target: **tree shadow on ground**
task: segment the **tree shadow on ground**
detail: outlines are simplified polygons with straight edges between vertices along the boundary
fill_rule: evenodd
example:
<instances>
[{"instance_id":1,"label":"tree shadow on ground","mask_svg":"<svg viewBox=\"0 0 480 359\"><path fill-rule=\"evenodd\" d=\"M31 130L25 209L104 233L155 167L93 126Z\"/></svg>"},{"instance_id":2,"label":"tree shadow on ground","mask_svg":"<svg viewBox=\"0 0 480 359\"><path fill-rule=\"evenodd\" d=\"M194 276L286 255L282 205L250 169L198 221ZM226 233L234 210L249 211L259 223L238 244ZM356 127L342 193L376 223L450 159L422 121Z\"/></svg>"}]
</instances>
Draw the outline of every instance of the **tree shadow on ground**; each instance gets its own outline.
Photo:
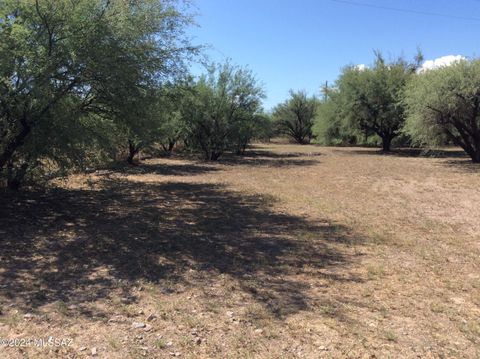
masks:
<instances>
[{"instance_id":1,"label":"tree shadow on ground","mask_svg":"<svg viewBox=\"0 0 480 359\"><path fill-rule=\"evenodd\" d=\"M368 148L360 148L349 151L349 153L361 155L391 156L392 157L410 157L433 158L468 158L467 154L463 150L455 149L427 149L405 148L395 148L390 151L386 152L380 149Z\"/></svg>"},{"instance_id":2,"label":"tree shadow on ground","mask_svg":"<svg viewBox=\"0 0 480 359\"><path fill-rule=\"evenodd\" d=\"M448 160L442 163L458 172L465 173L463 172L475 173L480 174L480 163L474 163L468 158L467 160L467 158L463 160Z\"/></svg>"},{"instance_id":3,"label":"tree shadow on ground","mask_svg":"<svg viewBox=\"0 0 480 359\"><path fill-rule=\"evenodd\" d=\"M319 161L315 158L322 155L317 152L308 153L296 152L284 152L286 153L273 152L266 150L253 149L246 151L244 155L225 154L220 158L219 163L227 165L248 165L262 167L278 167L301 166L311 166L319 163Z\"/></svg>"},{"instance_id":4,"label":"tree shadow on ground","mask_svg":"<svg viewBox=\"0 0 480 359\"><path fill-rule=\"evenodd\" d=\"M169 162L168 164L164 163L159 164L155 163L142 162L137 165L130 165L126 163L118 163L110 169L106 168L95 172L99 174L106 174L106 175L120 172L124 174L150 174L168 176L188 176L206 174L204 173L219 171L219 169L213 166L205 164L183 163L181 164Z\"/></svg>"},{"instance_id":5,"label":"tree shadow on ground","mask_svg":"<svg viewBox=\"0 0 480 359\"><path fill-rule=\"evenodd\" d=\"M369 155L397 157L428 158L432 158L447 159L441 163L460 172L480 173L480 164L473 163L468 155L463 150L455 148L445 149L419 149L407 148L395 149L389 152L384 152L380 150L374 150L364 148L366 149L357 149L348 152L351 153L361 155Z\"/></svg>"},{"instance_id":6,"label":"tree shadow on ground","mask_svg":"<svg viewBox=\"0 0 480 359\"><path fill-rule=\"evenodd\" d=\"M309 283L289 278L293 273L314 272L332 280L360 281L356 277L346 278L322 270L345 266L350 261L337 247L349 241L358 241L347 228L323 223L311 223L299 217L273 212L262 196L248 196L228 191L224 187L210 184L172 182L155 184L106 179L101 190L75 190L57 189L44 193L1 194L0 214L0 297L27 311L34 311L43 305L59 301L77 305L120 295L135 300L132 290L133 285L121 286L122 293L118 295L119 283L132 283L139 280L151 282L169 291L168 283L202 286L202 280L212 279L223 273L231 276L241 283L241 288L278 317L308 309ZM188 281L187 274L193 271L205 278L194 283Z\"/></svg>"}]
</instances>

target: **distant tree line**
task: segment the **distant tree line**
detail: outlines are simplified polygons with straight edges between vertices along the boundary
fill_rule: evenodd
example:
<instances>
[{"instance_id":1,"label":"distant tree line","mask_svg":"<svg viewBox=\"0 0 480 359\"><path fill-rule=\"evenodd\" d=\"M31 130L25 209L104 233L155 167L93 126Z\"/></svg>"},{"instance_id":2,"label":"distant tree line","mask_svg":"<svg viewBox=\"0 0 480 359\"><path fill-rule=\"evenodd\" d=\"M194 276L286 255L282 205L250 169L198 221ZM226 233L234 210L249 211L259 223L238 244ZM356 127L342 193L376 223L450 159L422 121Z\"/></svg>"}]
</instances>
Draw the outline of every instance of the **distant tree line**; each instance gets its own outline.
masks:
<instances>
[{"instance_id":1,"label":"distant tree line","mask_svg":"<svg viewBox=\"0 0 480 359\"><path fill-rule=\"evenodd\" d=\"M450 65L435 69L419 71L422 57L419 53L411 63L401 58L388 62L377 52L373 66L362 68L354 66L346 66L333 86L325 89L325 100L320 102L313 130L317 142L328 145L343 144L376 144L380 141L383 151L390 151L392 144L414 146L434 146L452 144L461 146L474 162L480 162L480 60L460 60Z\"/></svg>"},{"instance_id":2,"label":"distant tree line","mask_svg":"<svg viewBox=\"0 0 480 359\"><path fill-rule=\"evenodd\" d=\"M218 160L226 151L242 156L251 140L268 140L275 136L287 136L299 144L314 142L325 144L380 144L388 152L392 145L438 145L451 143L462 147L475 162L480 162L480 60L460 61L450 66L420 73L421 54L410 63L401 58L388 62L378 53L371 67L346 66L332 87L325 87L323 100L302 91L291 91L288 99L266 114L262 108L264 91L250 70L227 63L210 65L203 76L194 77L189 74L188 65L201 49L191 44L184 30L193 20L183 3L175 0L55 0L5 0L0 2L0 182L14 190L26 183L36 183L75 171L91 169L121 158L134 165L140 151L161 152L169 156L176 147L198 153L206 160Z\"/></svg>"}]
</instances>

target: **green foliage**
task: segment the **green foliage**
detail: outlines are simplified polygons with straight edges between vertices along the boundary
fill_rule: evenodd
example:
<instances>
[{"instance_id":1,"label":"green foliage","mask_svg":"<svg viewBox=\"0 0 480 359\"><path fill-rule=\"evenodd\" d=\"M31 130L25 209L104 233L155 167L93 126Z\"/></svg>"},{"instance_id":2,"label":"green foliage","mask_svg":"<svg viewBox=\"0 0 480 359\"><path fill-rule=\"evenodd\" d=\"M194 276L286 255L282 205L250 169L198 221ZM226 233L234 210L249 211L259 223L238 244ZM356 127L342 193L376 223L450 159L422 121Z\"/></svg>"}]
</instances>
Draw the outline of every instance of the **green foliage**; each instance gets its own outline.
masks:
<instances>
[{"instance_id":1,"label":"green foliage","mask_svg":"<svg viewBox=\"0 0 480 359\"><path fill-rule=\"evenodd\" d=\"M185 40L182 29L191 19L177 10L174 2L154 0L125 1L119 0L55 0L5 0L0 3L0 176L8 180L10 187L17 187L25 177L33 176L39 172L84 167L90 160L94 162L107 155L115 145L119 135L126 135L135 128L150 89L171 74L181 70L184 56L194 51Z\"/></svg>"},{"instance_id":2,"label":"green foliage","mask_svg":"<svg viewBox=\"0 0 480 359\"><path fill-rule=\"evenodd\" d=\"M448 140L461 147L467 152L474 162L480 162L480 60L468 61L464 60L443 68L426 71L416 76L407 87L405 102L407 106L408 119L405 128L405 132L412 137L417 144L439 145Z\"/></svg>"},{"instance_id":3,"label":"green foliage","mask_svg":"<svg viewBox=\"0 0 480 359\"><path fill-rule=\"evenodd\" d=\"M273 111L273 115L278 127L279 132L290 137L296 142L302 144L310 143L314 136L312 130L319 102L315 97L308 97L304 91L297 91L299 92L290 91L290 98L283 103L277 105Z\"/></svg>"},{"instance_id":4,"label":"green foliage","mask_svg":"<svg viewBox=\"0 0 480 359\"><path fill-rule=\"evenodd\" d=\"M265 142L269 142L276 134L274 118L269 114L265 113L261 113L256 117L255 126L253 132L253 137L252 139Z\"/></svg>"},{"instance_id":5,"label":"green foliage","mask_svg":"<svg viewBox=\"0 0 480 359\"><path fill-rule=\"evenodd\" d=\"M385 151L389 151L393 139L400 134L405 120L405 110L403 102L403 92L406 84L415 73L421 59L421 55L417 56L415 62L409 63L401 58L387 64L381 55L377 53L374 65L370 68L346 67L337 81L335 89L328 101L323 118L324 124L320 126L320 132L327 138L359 138L363 136L366 142L373 133L382 139L382 146Z\"/></svg>"},{"instance_id":6,"label":"green foliage","mask_svg":"<svg viewBox=\"0 0 480 359\"><path fill-rule=\"evenodd\" d=\"M193 93L193 80L188 78L164 86L158 93L156 98L152 103L149 116L152 116L152 122L149 129L152 140L150 145L155 144L160 146L165 154L170 155L175 145L179 140L184 139L188 132L187 124L183 116L188 106L190 106Z\"/></svg>"},{"instance_id":7,"label":"green foliage","mask_svg":"<svg viewBox=\"0 0 480 359\"><path fill-rule=\"evenodd\" d=\"M225 151L230 150L241 154L248 143L254 136L261 111L261 101L264 95L263 91L250 71L242 68L236 67L227 63L219 67L213 67L209 69L208 75L201 77L195 84L187 105L183 107L183 117L188 129L187 143L189 147L202 151L206 160L217 160Z\"/></svg>"},{"instance_id":8,"label":"green foliage","mask_svg":"<svg viewBox=\"0 0 480 359\"><path fill-rule=\"evenodd\" d=\"M318 143L325 145L350 145L360 143L361 141L360 131L355 128L351 128L347 123L346 119L347 115L344 110L347 107L342 104L344 97L340 96L338 90L334 88L326 89L328 92L324 101L319 105L315 122L312 130Z\"/></svg>"}]
</instances>

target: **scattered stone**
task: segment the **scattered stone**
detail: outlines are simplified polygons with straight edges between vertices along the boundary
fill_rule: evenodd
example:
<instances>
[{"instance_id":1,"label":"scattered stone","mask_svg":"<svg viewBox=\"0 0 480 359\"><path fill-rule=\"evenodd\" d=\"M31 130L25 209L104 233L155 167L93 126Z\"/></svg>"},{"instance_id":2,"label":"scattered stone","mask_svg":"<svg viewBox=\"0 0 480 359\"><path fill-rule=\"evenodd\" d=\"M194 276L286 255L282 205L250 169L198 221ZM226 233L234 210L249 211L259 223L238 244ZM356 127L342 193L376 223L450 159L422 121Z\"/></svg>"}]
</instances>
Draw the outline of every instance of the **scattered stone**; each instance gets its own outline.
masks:
<instances>
[{"instance_id":1,"label":"scattered stone","mask_svg":"<svg viewBox=\"0 0 480 359\"><path fill-rule=\"evenodd\" d=\"M133 328L137 329L141 329L146 327L146 324L144 323L139 322L135 322L132 324Z\"/></svg>"},{"instance_id":2,"label":"scattered stone","mask_svg":"<svg viewBox=\"0 0 480 359\"><path fill-rule=\"evenodd\" d=\"M195 342L198 346L199 345L202 343L202 339L201 338L197 338Z\"/></svg>"},{"instance_id":3,"label":"scattered stone","mask_svg":"<svg viewBox=\"0 0 480 359\"><path fill-rule=\"evenodd\" d=\"M227 311L226 314L228 317L233 317L234 313L235 312L229 311Z\"/></svg>"},{"instance_id":4,"label":"scattered stone","mask_svg":"<svg viewBox=\"0 0 480 359\"><path fill-rule=\"evenodd\" d=\"M156 319L157 318L155 314L153 313L152 313L145 319L149 322L150 322Z\"/></svg>"},{"instance_id":5,"label":"scattered stone","mask_svg":"<svg viewBox=\"0 0 480 359\"><path fill-rule=\"evenodd\" d=\"M327 347L323 346L319 346L318 349L323 351L327 351L329 349Z\"/></svg>"},{"instance_id":6,"label":"scattered stone","mask_svg":"<svg viewBox=\"0 0 480 359\"><path fill-rule=\"evenodd\" d=\"M71 305L69 305L68 308L70 310L74 310L78 309L78 306L73 304Z\"/></svg>"},{"instance_id":7,"label":"scattered stone","mask_svg":"<svg viewBox=\"0 0 480 359\"><path fill-rule=\"evenodd\" d=\"M146 325L143 330L146 332L148 332L152 330L152 326L150 325Z\"/></svg>"},{"instance_id":8,"label":"scattered stone","mask_svg":"<svg viewBox=\"0 0 480 359\"><path fill-rule=\"evenodd\" d=\"M460 305L464 303L466 301L463 298L459 297L453 297L451 298L452 302L453 302L458 305Z\"/></svg>"},{"instance_id":9,"label":"scattered stone","mask_svg":"<svg viewBox=\"0 0 480 359\"><path fill-rule=\"evenodd\" d=\"M166 343L166 347L170 347L173 346L173 342L170 341Z\"/></svg>"},{"instance_id":10,"label":"scattered stone","mask_svg":"<svg viewBox=\"0 0 480 359\"><path fill-rule=\"evenodd\" d=\"M34 317L34 315L30 313L28 313L23 316L25 320L26 319L30 319Z\"/></svg>"},{"instance_id":11,"label":"scattered stone","mask_svg":"<svg viewBox=\"0 0 480 359\"><path fill-rule=\"evenodd\" d=\"M79 351L83 351L87 350L87 347L81 347L80 346Z\"/></svg>"},{"instance_id":12,"label":"scattered stone","mask_svg":"<svg viewBox=\"0 0 480 359\"><path fill-rule=\"evenodd\" d=\"M95 347L94 346L91 350L91 354L92 356L96 356L98 354L97 352L97 348Z\"/></svg>"},{"instance_id":13,"label":"scattered stone","mask_svg":"<svg viewBox=\"0 0 480 359\"><path fill-rule=\"evenodd\" d=\"M262 334L263 333L263 329L255 329L254 332L258 334Z\"/></svg>"},{"instance_id":14,"label":"scattered stone","mask_svg":"<svg viewBox=\"0 0 480 359\"><path fill-rule=\"evenodd\" d=\"M144 313L144 311L143 310L139 310L137 313L140 315L143 315Z\"/></svg>"},{"instance_id":15,"label":"scattered stone","mask_svg":"<svg viewBox=\"0 0 480 359\"><path fill-rule=\"evenodd\" d=\"M117 315L113 317L108 320L108 323L122 323L126 321L126 319L121 315Z\"/></svg>"}]
</instances>

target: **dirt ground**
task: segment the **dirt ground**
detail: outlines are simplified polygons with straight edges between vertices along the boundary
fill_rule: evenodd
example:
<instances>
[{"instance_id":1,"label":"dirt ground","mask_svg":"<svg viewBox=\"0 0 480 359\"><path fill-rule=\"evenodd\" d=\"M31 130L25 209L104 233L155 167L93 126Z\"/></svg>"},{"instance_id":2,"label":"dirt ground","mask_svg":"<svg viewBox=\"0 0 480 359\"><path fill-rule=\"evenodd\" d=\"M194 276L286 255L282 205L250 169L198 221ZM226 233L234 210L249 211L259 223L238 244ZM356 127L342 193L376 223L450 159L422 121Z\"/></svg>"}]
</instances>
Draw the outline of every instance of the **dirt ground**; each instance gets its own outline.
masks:
<instances>
[{"instance_id":1,"label":"dirt ground","mask_svg":"<svg viewBox=\"0 0 480 359\"><path fill-rule=\"evenodd\" d=\"M145 160L140 166L71 177L53 190L0 195L0 358L170 358L480 358L480 170L457 150L438 151L433 158L408 149L384 155L374 149L269 144L256 146L243 158L226 157L213 164L177 157Z\"/></svg>"}]
</instances>

